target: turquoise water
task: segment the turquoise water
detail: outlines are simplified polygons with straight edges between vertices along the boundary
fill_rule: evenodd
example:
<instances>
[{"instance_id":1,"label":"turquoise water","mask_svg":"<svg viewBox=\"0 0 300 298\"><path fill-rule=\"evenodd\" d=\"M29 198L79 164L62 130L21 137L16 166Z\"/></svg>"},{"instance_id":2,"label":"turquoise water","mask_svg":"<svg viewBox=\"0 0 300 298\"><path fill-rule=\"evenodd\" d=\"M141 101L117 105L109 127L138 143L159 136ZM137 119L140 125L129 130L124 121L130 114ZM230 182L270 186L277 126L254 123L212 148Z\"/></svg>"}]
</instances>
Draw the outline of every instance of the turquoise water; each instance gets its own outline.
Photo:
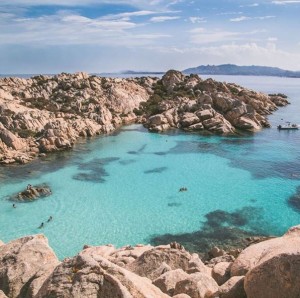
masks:
<instances>
[{"instance_id":1,"label":"turquoise water","mask_svg":"<svg viewBox=\"0 0 300 298\"><path fill-rule=\"evenodd\" d=\"M60 258L76 254L85 244L96 245L111 243L117 246L140 243L149 243L153 237L168 233L175 234L191 232L199 230L206 219L205 215L216 210L222 210L229 213L246 208L260 216L253 216L254 220L243 225L243 229L260 233L280 235L289 227L300 223L300 214L286 202L300 186L300 131L278 132L276 126L282 119L300 123L300 79L249 77L215 76L218 80L235 82L253 89L270 93L277 92L287 93L293 105L282 108L269 118L273 127L252 135L245 135L237 138L209 137L172 131L165 134L150 134L140 125L125 126L115 134L77 143L73 151L53 155L25 166L0 168L0 239L5 242L27 234L44 233ZM47 183L52 187L53 195L32 203L18 204L15 210L7 197L25 188L28 183L33 184ZM37 229L41 222L46 222L51 214L54 221L45 224L44 229ZM188 187L188 192L179 192L179 187Z\"/></svg>"}]
</instances>

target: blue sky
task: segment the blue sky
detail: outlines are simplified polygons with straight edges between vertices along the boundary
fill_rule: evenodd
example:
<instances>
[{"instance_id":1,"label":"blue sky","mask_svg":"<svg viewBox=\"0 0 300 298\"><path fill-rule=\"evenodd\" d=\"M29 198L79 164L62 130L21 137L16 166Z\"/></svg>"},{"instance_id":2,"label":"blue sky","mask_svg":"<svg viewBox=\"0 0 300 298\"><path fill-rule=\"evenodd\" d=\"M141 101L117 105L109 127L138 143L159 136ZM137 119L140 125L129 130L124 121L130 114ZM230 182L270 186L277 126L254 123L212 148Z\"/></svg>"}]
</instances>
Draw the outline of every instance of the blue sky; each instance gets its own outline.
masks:
<instances>
[{"instance_id":1,"label":"blue sky","mask_svg":"<svg viewBox=\"0 0 300 298\"><path fill-rule=\"evenodd\" d=\"M152 70L163 71L173 68L181 70L190 67L206 64L215 64L232 63L242 65L261 65L274 66L294 70L300 70L300 0L261 0L255 1L239 0L81 0L0 0L0 73L43 73L72 72L81 70L89 72L114 72L127 69L136 70Z\"/></svg>"}]
</instances>

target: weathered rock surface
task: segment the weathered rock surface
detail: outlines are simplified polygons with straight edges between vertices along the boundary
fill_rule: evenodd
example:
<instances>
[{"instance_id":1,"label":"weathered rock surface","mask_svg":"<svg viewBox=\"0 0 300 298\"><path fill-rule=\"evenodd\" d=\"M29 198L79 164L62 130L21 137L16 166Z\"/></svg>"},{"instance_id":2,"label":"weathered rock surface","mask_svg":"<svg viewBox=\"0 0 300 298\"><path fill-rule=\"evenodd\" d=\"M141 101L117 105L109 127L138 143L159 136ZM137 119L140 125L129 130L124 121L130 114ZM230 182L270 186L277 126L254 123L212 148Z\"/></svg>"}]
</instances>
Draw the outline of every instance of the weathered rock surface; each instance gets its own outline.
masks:
<instances>
[{"instance_id":1,"label":"weathered rock surface","mask_svg":"<svg viewBox=\"0 0 300 298\"><path fill-rule=\"evenodd\" d=\"M4 242L0 240L0 246L4 245Z\"/></svg>"},{"instance_id":2,"label":"weathered rock surface","mask_svg":"<svg viewBox=\"0 0 300 298\"><path fill-rule=\"evenodd\" d=\"M4 292L0 290L0 298L8 298L4 293Z\"/></svg>"},{"instance_id":3,"label":"weathered rock surface","mask_svg":"<svg viewBox=\"0 0 300 298\"><path fill-rule=\"evenodd\" d=\"M269 95L261 93L255 92L232 83L223 83L215 81L211 79L203 80L197 75L186 76L179 72L174 70L169 70L153 87L154 91L147 103L143 104L143 111L150 116L146 124L149 130L155 132L160 132L172 128L178 128L190 131L207 131L213 133L226 135L235 133L236 129L252 131L256 131L264 127L270 127L266 117L274 111L280 106L284 106L288 104L285 96L281 94Z\"/></svg>"},{"instance_id":4,"label":"weathered rock surface","mask_svg":"<svg viewBox=\"0 0 300 298\"><path fill-rule=\"evenodd\" d=\"M243 259L247 253L249 257L253 256L254 262L248 263L250 266L249 270L245 277L245 288L248 298L258 298L262 297L267 298L288 297L293 298L299 297L300 289L300 225L292 228L282 237L266 241L255 245L257 249L257 255L249 251L244 253Z\"/></svg>"},{"instance_id":5,"label":"weathered rock surface","mask_svg":"<svg viewBox=\"0 0 300 298\"><path fill-rule=\"evenodd\" d=\"M152 280L154 280L167 271L171 270L180 269L180 268L185 271L188 269L188 264L191 257L189 253L184 250L172 249L168 247L157 247L152 249L145 252L133 262L125 268L129 270L137 274L137 275L144 276ZM166 268L166 265L169 266L170 269Z\"/></svg>"},{"instance_id":6,"label":"weathered rock surface","mask_svg":"<svg viewBox=\"0 0 300 298\"><path fill-rule=\"evenodd\" d=\"M230 279L230 270L232 263L226 262L220 262L214 266L212 272L212 276L218 284L218 285L222 285L223 284L229 279Z\"/></svg>"},{"instance_id":7,"label":"weathered rock surface","mask_svg":"<svg viewBox=\"0 0 300 298\"><path fill-rule=\"evenodd\" d=\"M189 275L181 269L175 269L177 270L172 270L165 273L153 281L153 284L159 288L162 292L167 294L171 296L173 296L176 284L180 281L185 280Z\"/></svg>"},{"instance_id":8,"label":"weathered rock surface","mask_svg":"<svg viewBox=\"0 0 300 298\"><path fill-rule=\"evenodd\" d=\"M57 265L59 262L53 251L48 245L47 239L42 235L37 235L33 236L28 236L8 243L0 247L0 288L9 298L20 297L33 297L37 292L43 283Z\"/></svg>"},{"instance_id":9,"label":"weathered rock surface","mask_svg":"<svg viewBox=\"0 0 300 298\"><path fill-rule=\"evenodd\" d=\"M121 297L128 298L141 297L139 298L148 297L167 298L169 296L162 293L158 288L153 285L149 279L141 277L116 265L99 255L94 254L90 254L86 251L73 258L64 260L60 265L56 267L51 276L49 277L41 288L36 297L39 298L53 297L76 298L82 297L109 298Z\"/></svg>"},{"instance_id":10,"label":"weathered rock surface","mask_svg":"<svg viewBox=\"0 0 300 298\"><path fill-rule=\"evenodd\" d=\"M193 273L183 280L178 282L176 285L174 292L175 295L184 293L188 295L192 298L206 298L213 297L213 296L218 290L218 286L216 282L215 282L213 278L205 274L199 273Z\"/></svg>"},{"instance_id":11,"label":"weathered rock surface","mask_svg":"<svg viewBox=\"0 0 300 298\"><path fill-rule=\"evenodd\" d=\"M266 261L280 256L285 254L290 255L300 255L300 226L297 226L290 229L284 236L264 241L251 246L242 251L238 258L233 262L231 269L231 276L235 276L244 275L250 270Z\"/></svg>"},{"instance_id":12,"label":"weathered rock surface","mask_svg":"<svg viewBox=\"0 0 300 298\"><path fill-rule=\"evenodd\" d=\"M247 298L247 296L244 289L244 276L235 276L231 278L225 283L221 286L220 285L219 290L217 296L219 298Z\"/></svg>"},{"instance_id":13,"label":"weathered rock surface","mask_svg":"<svg viewBox=\"0 0 300 298\"><path fill-rule=\"evenodd\" d=\"M152 78L129 79L114 79L91 76L85 73L69 74L63 74L52 76L37 76L29 79L11 78L0 78L0 163L7 164L15 162L26 163L41 153L70 149L79 137L89 137L97 134L111 132L122 124L137 121L137 117L133 112L143 101L147 101L151 92L151 86L157 80Z\"/></svg>"}]
</instances>

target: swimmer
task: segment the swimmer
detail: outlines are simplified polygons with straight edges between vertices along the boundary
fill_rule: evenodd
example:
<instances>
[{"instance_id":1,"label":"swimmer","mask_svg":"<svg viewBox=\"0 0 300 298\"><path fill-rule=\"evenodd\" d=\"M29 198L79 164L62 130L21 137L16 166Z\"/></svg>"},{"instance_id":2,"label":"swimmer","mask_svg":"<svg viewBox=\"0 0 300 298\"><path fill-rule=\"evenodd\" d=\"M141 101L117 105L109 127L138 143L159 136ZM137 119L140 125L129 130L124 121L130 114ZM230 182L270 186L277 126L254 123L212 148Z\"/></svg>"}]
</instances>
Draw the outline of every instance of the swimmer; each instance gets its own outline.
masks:
<instances>
[{"instance_id":1,"label":"swimmer","mask_svg":"<svg viewBox=\"0 0 300 298\"><path fill-rule=\"evenodd\" d=\"M15 208L16 208L16 204L13 204L12 207Z\"/></svg>"},{"instance_id":2,"label":"swimmer","mask_svg":"<svg viewBox=\"0 0 300 298\"><path fill-rule=\"evenodd\" d=\"M51 215L47 221L48 222L52 221L53 217Z\"/></svg>"},{"instance_id":3,"label":"swimmer","mask_svg":"<svg viewBox=\"0 0 300 298\"><path fill-rule=\"evenodd\" d=\"M44 227L44 223L42 222L40 226L38 228L40 229Z\"/></svg>"}]
</instances>

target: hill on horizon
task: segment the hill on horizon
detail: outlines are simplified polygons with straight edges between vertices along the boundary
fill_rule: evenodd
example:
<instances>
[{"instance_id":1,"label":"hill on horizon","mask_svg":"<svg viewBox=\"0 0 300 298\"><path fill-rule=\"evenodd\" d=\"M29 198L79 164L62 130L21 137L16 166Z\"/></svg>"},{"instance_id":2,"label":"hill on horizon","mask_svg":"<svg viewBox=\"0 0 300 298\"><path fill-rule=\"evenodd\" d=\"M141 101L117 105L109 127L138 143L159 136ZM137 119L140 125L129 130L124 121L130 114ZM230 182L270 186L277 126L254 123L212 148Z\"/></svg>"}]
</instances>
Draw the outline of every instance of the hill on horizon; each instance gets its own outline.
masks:
<instances>
[{"instance_id":1,"label":"hill on horizon","mask_svg":"<svg viewBox=\"0 0 300 298\"><path fill-rule=\"evenodd\" d=\"M184 74L191 74L214 75L239 75L268 76L287 77L300 78L300 71L294 71L284 70L277 67L257 66L254 65L250 66L240 66L233 64L224 64L220 65L203 65L196 67L183 70Z\"/></svg>"}]
</instances>

